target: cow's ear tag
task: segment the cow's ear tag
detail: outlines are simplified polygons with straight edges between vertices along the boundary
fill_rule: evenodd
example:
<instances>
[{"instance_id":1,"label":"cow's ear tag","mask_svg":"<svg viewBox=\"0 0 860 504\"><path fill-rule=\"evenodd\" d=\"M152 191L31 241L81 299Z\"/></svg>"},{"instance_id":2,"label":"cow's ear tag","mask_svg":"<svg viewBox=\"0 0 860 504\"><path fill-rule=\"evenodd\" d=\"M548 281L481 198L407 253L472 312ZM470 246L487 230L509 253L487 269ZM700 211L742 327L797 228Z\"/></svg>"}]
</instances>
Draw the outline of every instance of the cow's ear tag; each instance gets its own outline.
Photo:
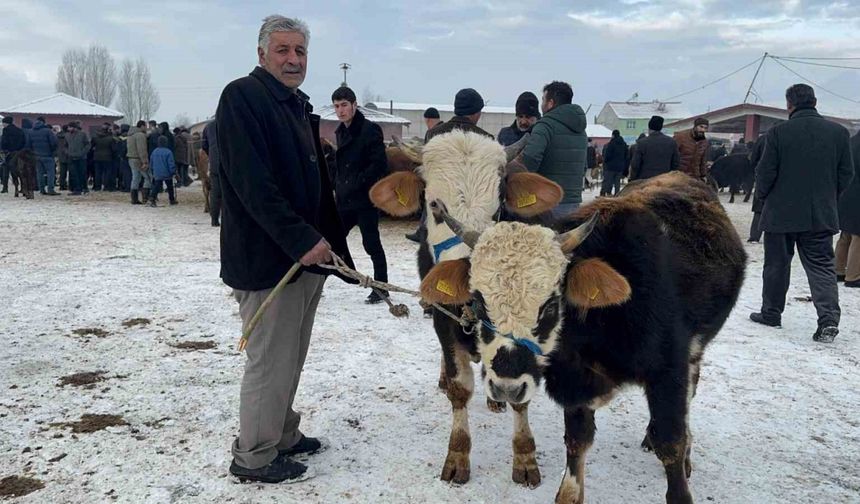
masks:
<instances>
[{"instance_id":1,"label":"cow's ear tag","mask_svg":"<svg viewBox=\"0 0 860 504\"><path fill-rule=\"evenodd\" d=\"M436 290L445 294L449 296L454 297L455 293L452 285L443 279L439 279L436 285Z\"/></svg>"},{"instance_id":2,"label":"cow's ear tag","mask_svg":"<svg viewBox=\"0 0 860 504\"><path fill-rule=\"evenodd\" d=\"M594 300L595 300L600 293L600 289L598 287L594 286L589 293L589 299L593 301Z\"/></svg>"},{"instance_id":3,"label":"cow's ear tag","mask_svg":"<svg viewBox=\"0 0 860 504\"><path fill-rule=\"evenodd\" d=\"M524 208L533 205L537 203L537 195L533 193L527 193L529 194L524 194L517 197L517 208Z\"/></svg>"},{"instance_id":4,"label":"cow's ear tag","mask_svg":"<svg viewBox=\"0 0 860 504\"><path fill-rule=\"evenodd\" d=\"M395 191L397 198L398 203L402 206L406 207L407 206L409 202L409 198L403 193L399 187L395 187Z\"/></svg>"}]
</instances>

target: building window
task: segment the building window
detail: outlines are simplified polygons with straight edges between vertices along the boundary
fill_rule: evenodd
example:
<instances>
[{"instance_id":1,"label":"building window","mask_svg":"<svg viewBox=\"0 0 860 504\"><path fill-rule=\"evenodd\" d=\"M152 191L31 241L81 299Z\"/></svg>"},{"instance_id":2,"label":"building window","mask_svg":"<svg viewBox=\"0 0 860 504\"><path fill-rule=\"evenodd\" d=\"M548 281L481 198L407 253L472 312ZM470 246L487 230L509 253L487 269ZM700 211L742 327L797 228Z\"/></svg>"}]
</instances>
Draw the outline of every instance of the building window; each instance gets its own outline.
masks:
<instances>
[{"instance_id":1,"label":"building window","mask_svg":"<svg viewBox=\"0 0 860 504\"><path fill-rule=\"evenodd\" d=\"M626 123L626 129L631 130L636 128L636 120L627 120Z\"/></svg>"}]
</instances>

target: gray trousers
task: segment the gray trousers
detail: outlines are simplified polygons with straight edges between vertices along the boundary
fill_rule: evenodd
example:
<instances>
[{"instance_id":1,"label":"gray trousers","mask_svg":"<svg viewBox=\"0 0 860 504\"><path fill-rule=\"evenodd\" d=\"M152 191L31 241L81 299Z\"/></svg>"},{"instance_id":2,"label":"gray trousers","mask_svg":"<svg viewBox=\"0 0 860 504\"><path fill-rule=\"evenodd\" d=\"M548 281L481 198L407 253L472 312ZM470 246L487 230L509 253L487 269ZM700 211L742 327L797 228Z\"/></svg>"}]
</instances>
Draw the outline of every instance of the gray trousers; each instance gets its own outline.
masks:
<instances>
[{"instance_id":1,"label":"gray trousers","mask_svg":"<svg viewBox=\"0 0 860 504\"><path fill-rule=\"evenodd\" d=\"M764 232L763 300L761 313L768 318L779 320L784 309L786 295L790 282L790 271L795 246L797 247L803 267L806 272L814 305L818 315L818 327L839 326L841 311L839 305L832 234L827 231L822 232L778 233Z\"/></svg>"},{"instance_id":2,"label":"gray trousers","mask_svg":"<svg viewBox=\"0 0 860 504\"><path fill-rule=\"evenodd\" d=\"M240 393L240 433L232 445L232 454L237 464L248 469L262 468L276 458L278 451L290 448L301 439L302 434L299 430L300 416L292 407L308 349L315 315L325 280L324 276L303 272L298 280L290 284L276 297L250 337L246 349L247 358ZM256 291L234 290L234 296L239 303L243 327L248 324L272 289Z\"/></svg>"}]
</instances>

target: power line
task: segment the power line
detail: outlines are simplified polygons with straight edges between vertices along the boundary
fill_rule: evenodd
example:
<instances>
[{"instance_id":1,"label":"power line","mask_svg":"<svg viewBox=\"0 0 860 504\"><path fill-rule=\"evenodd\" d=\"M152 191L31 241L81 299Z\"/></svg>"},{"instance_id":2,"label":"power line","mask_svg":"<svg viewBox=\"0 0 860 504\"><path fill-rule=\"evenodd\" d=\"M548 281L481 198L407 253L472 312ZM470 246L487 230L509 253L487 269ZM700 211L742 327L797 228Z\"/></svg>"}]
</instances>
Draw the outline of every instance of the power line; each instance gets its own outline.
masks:
<instances>
[{"instance_id":1,"label":"power line","mask_svg":"<svg viewBox=\"0 0 860 504\"><path fill-rule=\"evenodd\" d=\"M715 80L697 88L691 90L665 99L660 101L666 102L699 91L724 80L760 62L762 59L761 57L757 57L756 59L740 68Z\"/></svg>"},{"instance_id":2,"label":"power line","mask_svg":"<svg viewBox=\"0 0 860 504\"><path fill-rule=\"evenodd\" d=\"M794 63L823 67L835 68L860 70L860 67L855 66L839 65L832 64L826 63L815 63L815 62L799 60L794 58L786 57L782 57L772 56L774 59L793 62Z\"/></svg>"},{"instance_id":3,"label":"power line","mask_svg":"<svg viewBox=\"0 0 860 504\"><path fill-rule=\"evenodd\" d=\"M829 90L805 77L789 67L782 62L778 59L774 59L775 62L798 77L811 84L819 89L824 91L834 96L841 98L845 100L856 104L860 104L860 100L856 100L839 94Z\"/></svg>"},{"instance_id":4,"label":"power line","mask_svg":"<svg viewBox=\"0 0 860 504\"><path fill-rule=\"evenodd\" d=\"M860 57L805 57L787 56L783 57L777 56L773 57L801 60L823 60L821 61L829 60L833 61L848 60L860 60Z\"/></svg>"}]
</instances>

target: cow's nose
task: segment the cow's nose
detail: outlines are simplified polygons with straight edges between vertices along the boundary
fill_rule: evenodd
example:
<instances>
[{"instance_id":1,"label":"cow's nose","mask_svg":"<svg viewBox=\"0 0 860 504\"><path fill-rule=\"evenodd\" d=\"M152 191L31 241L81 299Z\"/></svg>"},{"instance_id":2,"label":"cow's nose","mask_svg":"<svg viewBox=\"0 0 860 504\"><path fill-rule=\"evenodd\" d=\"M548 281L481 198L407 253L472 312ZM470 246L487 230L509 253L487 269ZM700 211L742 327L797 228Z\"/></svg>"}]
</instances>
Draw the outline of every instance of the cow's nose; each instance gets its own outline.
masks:
<instances>
[{"instance_id":1,"label":"cow's nose","mask_svg":"<svg viewBox=\"0 0 860 504\"><path fill-rule=\"evenodd\" d=\"M497 384L492 381L494 380L489 380L489 391L492 398L497 401L502 402L509 402L515 404L520 403L525 396L527 389L527 384L524 382L520 384Z\"/></svg>"}]
</instances>

